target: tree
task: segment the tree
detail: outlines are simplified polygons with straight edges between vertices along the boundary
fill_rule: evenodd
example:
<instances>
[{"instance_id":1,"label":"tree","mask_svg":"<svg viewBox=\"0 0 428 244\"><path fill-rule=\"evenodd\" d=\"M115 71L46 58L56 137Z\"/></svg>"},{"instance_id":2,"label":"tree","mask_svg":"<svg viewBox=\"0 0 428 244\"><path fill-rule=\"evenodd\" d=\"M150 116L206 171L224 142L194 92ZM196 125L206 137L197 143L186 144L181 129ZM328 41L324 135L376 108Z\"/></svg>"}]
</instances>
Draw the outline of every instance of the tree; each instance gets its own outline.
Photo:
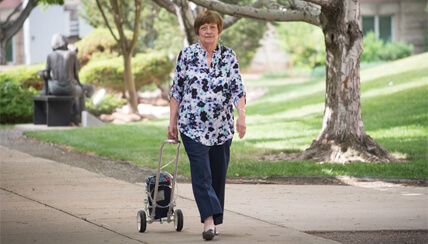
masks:
<instances>
[{"instance_id":1,"label":"tree","mask_svg":"<svg viewBox=\"0 0 428 244\"><path fill-rule=\"evenodd\" d=\"M105 2L100 0L96 0L98 8L100 11L109 30L116 41L119 45L123 56L124 66L124 75L125 93L130 113L138 113L137 95L132 70L132 66L131 61L138 38L140 26L140 20L142 3L141 0L134 0L134 5L132 9L124 7L123 1L115 0L109 0L110 5ZM125 20L129 10L135 13L134 22L132 23L133 31L133 37L129 42L124 33L125 26L124 28ZM118 36L113 32L110 21L108 19L105 13L107 11L113 14L114 23L118 32Z\"/></svg>"},{"instance_id":2,"label":"tree","mask_svg":"<svg viewBox=\"0 0 428 244\"><path fill-rule=\"evenodd\" d=\"M282 4L269 0L258 0L264 5L265 9L223 3L219 1L199 0L189 0L199 5L230 15L272 21L302 21L320 27L323 32L326 49L326 91L324 117L321 131L308 149L299 156L300 160L328 161L341 163L350 162L388 162L397 161L385 148L365 133L361 114L360 95L360 57L363 50L363 40L361 31L359 1L355 0L281 0Z\"/></svg>"},{"instance_id":3,"label":"tree","mask_svg":"<svg viewBox=\"0 0 428 244\"><path fill-rule=\"evenodd\" d=\"M154 27L154 21L157 17L161 8L156 4L148 0L143 0L142 3L144 7L141 11L140 22L139 38L137 44L135 52L149 48L153 48L153 43L156 38L158 33L155 31L153 31ZM96 1L81 1L81 9L80 16L90 25L96 28L107 28L106 23L102 15L97 6ZM132 1L121 1L123 11L126 15L123 20L123 25L124 29L132 31L134 27L135 12L133 10L134 7ZM105 16L110 24L114 21L113 13L105 12ZM106 6L109 0L100 0L101 5Z\"/></svg>"},{"instance_id":4,"label":"tree","mask_svg":"<svg viewBox=\"0 0 428 244\"><path fill-rule=\"evenodd\" d=\"M186 45L192 44L197 42L198 40L194 32L193 26L194 20L198 14L204 11L204 8L196 5L193 9L188 0L176 0L172 1L168 0L151 0L160 6L164 8L169 12L177 16L178 21L185 38ZM239 16L230 16L225 18L223 22L223 30L227 29L242 18ZM258 2L248 5L255 8L262 7L261 1L256 1ZM247 2L246 0L244 1L238 1L241 2Z\"/></svg>"},{"instance_id":5,"label":"tree","mask_svg":"<svg viewBox=\"0 0 428 244\"><path fill-rule=\"evenodd\" d=\"M27 18L30 14L33 9L38 5L55 5L53 4L64 5L64 0L28 0L28 2L24 9L21 12L22 7L22 1L9 15L5 21L0 21L0 64L5 66L7 61L6 58L6 45L9 40L19 31ZM20 15L14 20L12 20L12 17L17 14Z\"/></svg>"}]
</instances>

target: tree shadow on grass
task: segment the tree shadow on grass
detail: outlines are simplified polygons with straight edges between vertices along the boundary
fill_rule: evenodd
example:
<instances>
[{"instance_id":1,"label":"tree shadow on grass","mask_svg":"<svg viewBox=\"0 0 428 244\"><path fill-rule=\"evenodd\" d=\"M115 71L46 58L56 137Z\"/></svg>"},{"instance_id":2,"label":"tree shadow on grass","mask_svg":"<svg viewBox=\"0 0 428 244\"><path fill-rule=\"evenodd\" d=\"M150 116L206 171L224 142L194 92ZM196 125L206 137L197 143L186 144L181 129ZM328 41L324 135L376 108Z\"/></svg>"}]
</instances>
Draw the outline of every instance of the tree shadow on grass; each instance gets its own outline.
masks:
<instances>
[{"instance_id":1,"label":"tree shadow on grass","mask_svg":"<svg viewBox=\"0 0 428 244\"><path fill-rule=\"evenodd\" d=\"M384 88L385 88L391 81L393 85L402 84L408 83L411 80L416 80L427 77L428 75L428 69L424 68L420 68L422 69L412 70L408 71L397 74L378 77L373 79L367 80L361 83L360 93L362 93L370 91L371 89Z\"/></svg>"},{"instance_id":2,"label":"tree shadow on grass","mask_svg":"<svg viewBox=\"0 0 428 244\"><path fill-rule=\"evenodd\" d=\"M425 94L428 94L428 86L421 84L421 87L411 87L407 89L389 94L366 98L362 104L362 115L366 132L370 135L382 145L391 153L403 156L410 160L427 160L427 155L426 148L428 141L427 129L428 125L428 99ZM295 127L297 123L302 129L309 130L321 130L323 113L311 113L304 117L298 118L285 118L272 116L272 118L259 123L260 126L269 124L285 126L293 124ZM285 146L283 149L277 149L265 150L265 154L298 153L299 151ZM271 139L249 140L250 144L253 145L264 141L282 143L293 138L281 138L280 137ZM302 138L305 136L296 136L294 138ZM308 142L309 145L314 138L312 138Z\"/></svg>"},{"instance_id":3,"label":"tree shadow on grass","mask_svg":"<svg viewBox=\"0 0 428 244\"><path fill-rule=\"evenodd\" d=\"M425 127L428 125L428 115L427 111L428 105L428 100L426 96L428 90L428 86L417 87L386 95L365 99L365 101L362 105L362 114L365 125L366 131L384 129L395 127L414 125L421 125Z\"/></svg>"},{"instance_id":4,"label":"tree shadow on grass","mask_svg":"<svg viewBox=\"0 0 428 244\"><path fill-rule=\"evenodd\" d=\"M427 130L428 124L428 100L425 94L428 94L428 86L423 86L407 89L387 95L367 98L362 105L362 114L365 127L367 134L376 134L381 138L372 137L387 148L387 150L391 152L395 151L403 154L410 155L409 159L426 158L426 148L428 140L428 134Z\"/></svg>"},{"instance_id":5,"label":"tree shadow on grass","mask_svg":"<svg viewBox=\"0 0 428 244\"><path fill-rule=\"evenodd\" d=\"M286 101L286 99L283 101L267 101L262 104L248 105L247 109L250 115L257 115L268 116L287 111L288 110L298 109L302 107L305 107L318 104L319 103L324 103L324 91L318 91L313 93L301 96L295 98L291 101Z\"/></svg>"}]
</instances>

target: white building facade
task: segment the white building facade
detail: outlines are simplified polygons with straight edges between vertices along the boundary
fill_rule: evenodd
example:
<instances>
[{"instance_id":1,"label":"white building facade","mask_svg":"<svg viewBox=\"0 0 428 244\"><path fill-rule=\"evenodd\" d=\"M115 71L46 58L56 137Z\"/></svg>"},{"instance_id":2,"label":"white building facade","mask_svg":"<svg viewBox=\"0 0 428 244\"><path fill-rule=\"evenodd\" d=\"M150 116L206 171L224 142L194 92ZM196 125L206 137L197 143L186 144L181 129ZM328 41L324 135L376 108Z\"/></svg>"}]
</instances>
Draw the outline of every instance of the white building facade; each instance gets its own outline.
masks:
<instances>
[{"instance_id":1,"label":"white building facade","mask_svg":"<svg viewBox=\"0 0 428 244\"><path fill-rule=\"evenodd\" d=\"M14 65L19 65L23 64L27 65L36 63L45 62L48 54L52 51L51 44L51 37L55 34L60 33L67 37L71 43L76 42L91 32L93 28L85 23L85 22L78 14L78 7L81 1L66 1L63 6L57 5L52 5L47 7L39 6L34 8L21 29L12 39L7 51L8 63ZM27 0L24 0L23 7L27 5Z\"/></svg>"}]
</instances>

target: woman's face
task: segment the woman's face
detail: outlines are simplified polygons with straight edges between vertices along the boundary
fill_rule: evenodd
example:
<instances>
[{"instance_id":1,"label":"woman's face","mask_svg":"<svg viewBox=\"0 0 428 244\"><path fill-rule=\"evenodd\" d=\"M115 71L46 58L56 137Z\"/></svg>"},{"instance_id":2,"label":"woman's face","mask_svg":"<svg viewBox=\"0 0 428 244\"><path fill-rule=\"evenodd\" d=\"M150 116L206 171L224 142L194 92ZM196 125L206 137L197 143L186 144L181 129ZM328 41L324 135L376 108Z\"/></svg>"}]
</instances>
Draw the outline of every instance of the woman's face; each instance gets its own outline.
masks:
<instances>
[{"instance_id":1,"label":"woman's face","mask_svg":"<svg viewBox=\"0 0 428 244\"><path fill-rule=\"evenodd\" d=\"M208 23L199 27L199 33L198 37L200 41L201 41L203 45L207 45L216 43L219 36L217 24L213 23Z\"/></svg>"}]
</instances>

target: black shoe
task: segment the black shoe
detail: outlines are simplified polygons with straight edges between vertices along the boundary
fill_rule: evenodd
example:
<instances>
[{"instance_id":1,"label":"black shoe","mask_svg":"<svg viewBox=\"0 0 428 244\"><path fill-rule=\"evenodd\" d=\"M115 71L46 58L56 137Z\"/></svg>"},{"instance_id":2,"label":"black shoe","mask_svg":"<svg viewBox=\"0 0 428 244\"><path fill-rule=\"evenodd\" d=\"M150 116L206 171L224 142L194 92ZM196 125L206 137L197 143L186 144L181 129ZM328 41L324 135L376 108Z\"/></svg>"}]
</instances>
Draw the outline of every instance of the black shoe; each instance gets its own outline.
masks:
<instances>
[{"instance_id":1,"label":"black shoe","mask_svg":"<svg viewBox=\"0 0 428 244\"><path fill-rule=\"evenodd\" d=\"M214 230L210 229L206 230L208 231L205 231L202 233L203 239L207 240L211 240L213 239L215 235Z\"/></svg>"}]
</instances>

